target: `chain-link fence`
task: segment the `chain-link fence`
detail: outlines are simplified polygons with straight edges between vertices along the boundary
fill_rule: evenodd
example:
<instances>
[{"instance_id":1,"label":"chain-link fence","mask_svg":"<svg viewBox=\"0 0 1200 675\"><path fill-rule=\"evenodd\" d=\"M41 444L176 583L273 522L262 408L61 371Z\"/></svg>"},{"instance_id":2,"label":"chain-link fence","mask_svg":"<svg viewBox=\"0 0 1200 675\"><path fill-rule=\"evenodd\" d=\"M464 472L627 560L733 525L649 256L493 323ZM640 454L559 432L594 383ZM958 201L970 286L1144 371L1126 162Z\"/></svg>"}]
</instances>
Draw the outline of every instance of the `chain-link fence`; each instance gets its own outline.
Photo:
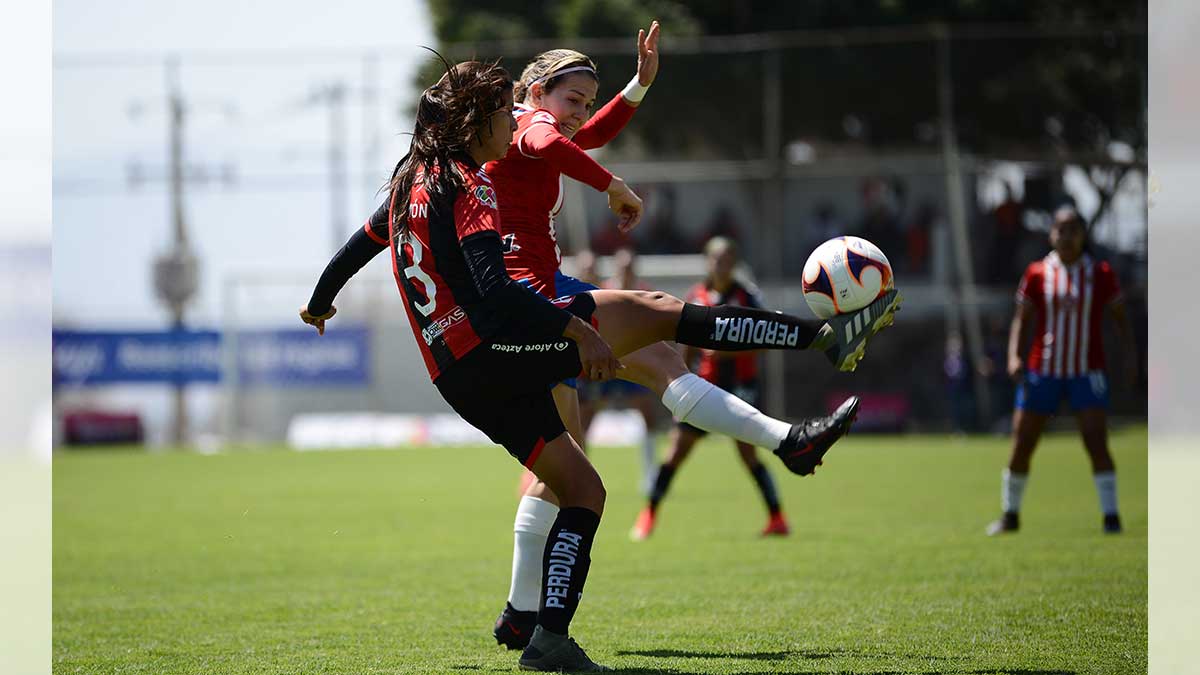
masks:
<instances>
[{"instance_id":1,"label":"chain-link fence","mask_svg":"<svg viewBox=\"0 0 1200 675\"><path fill-rule=\"evenodd\" d=\"M850 380L801 357L770 361L772 411L800 414L822 406L826 392L839 388L875 392L905 411L904 424L981 429L1005 415L1010 394L994 374L1020 270L1045 252L1049 211L1064 198L1073 199L1092 224L1092 246L1118 267L1140 336L1145 334L1146 177L1144 158L1144 105L1131 116L1117 101L1144 95L1145 32L1125 29L1047 33L1012 27L924 27L664 40L662 72L628 129L597 156L645 196L648 214L629 242L616 233L602 196L569 181L557 228L565 254L589 248L603 255L628 242L644 253L642 274L681 293L689 280L667 256L695 254L714 233L740 240L748 264L774 306L804 313L798 277L808 252L828 236L857 233L885 250L909 299L899 324L875 345L863 369ZM170 247L174 208L181 206L188 240L201 259L200 289L186 318L192 326L227 326L228 288L250 277L294 279L299 269L315 279L329 254L375 208L380 187L405 148L416 72L426 55L416 48L352 52L277 51L181 54L166 59L59 54L55 61L54 177L56 326L161 326L165 317L146 281L153 258ZM574 46L596 58L601 76L600 103L618 91L635 69L628 41L584 40ZM289 293L269 293L238 305L238 321L289 322L306 295L301 283ZM500 58L516 74L533 54L558 43L526 42L447 47L450 57ZM341 398L277 393L276 412L260 415L243 406L242 427L268 418L261 435L274 437L284 416ZM391 361L377 361L373 381L390 383L425 377ZM181 142L182 179L174 188L167 179L172 137ZM1137 392L1117 395L1117 411L1141 416L1146 402ZM411 341L404 328L385 332L388 354ZM89 283L98 276L130 293L116 297ZM1035 68L1049 54L1062 63L1054 78ZM1112 109L1088 109L1084 102L1105 101L1104 87L1114 87ZM406 407L399 389L367 397ZM166 112L172 97L182 102L185 115L175 124ZM402 325L403 314L391 299L380 304ZM1005 134L994 133L998 114L1012 122ZM1123 72L1114 58L1095 63L1096 54L1127 57ZM355 393L342 402L351 409L367 400ZM1089 69L1106 68L1090 82L1077 81Z\"/></svg>"}]
</instances>

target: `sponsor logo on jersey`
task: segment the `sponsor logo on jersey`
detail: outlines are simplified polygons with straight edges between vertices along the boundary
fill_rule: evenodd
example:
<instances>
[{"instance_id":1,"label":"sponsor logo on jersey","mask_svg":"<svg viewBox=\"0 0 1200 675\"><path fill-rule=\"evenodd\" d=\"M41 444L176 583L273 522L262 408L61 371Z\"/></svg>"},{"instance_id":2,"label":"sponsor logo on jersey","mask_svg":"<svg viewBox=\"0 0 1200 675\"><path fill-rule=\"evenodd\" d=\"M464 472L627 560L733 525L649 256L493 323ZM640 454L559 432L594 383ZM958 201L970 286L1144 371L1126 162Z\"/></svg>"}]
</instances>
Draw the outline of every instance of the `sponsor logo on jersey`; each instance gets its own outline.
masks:
<instances>
[{"instance_id":1,"label":"sponsor logo on jersey","mask_svg":"<svg viewBox=\"0 0 1200 675\"><path fill-rule=\"evenodd\" d=\"M545 603L546 607L565 608L565 600L568 594L573 571L579 557L579 547L582 541L583 536L564 530L560 530L551 548L547 559L548 565L546 573L546 592Z\"/></svg>"},{"instance_id":2,"label":"sponsor logo on jersey","mask_svg":"<svg viewBox=\"0 0 1200 675\"><path fill-rule=\"evenodd\" d=\"M480 203L493 209L498 208L495 190L491 186L483 185L477 185L473 191L473 195Z\"/></svg>"},{"instance_id":3,"label":"sponsor logo on jersey","mask_svg":"<svg viewBox=\"0 0 1200 675\"><path fill-rule=\"evenodd\" d=\"M509 353L546 353L556 351L561 352L566 350L570 344L567 340L551 343L525 344L511 344L493 343L490 348L494 351Z\"/></svg>"},{"instance_id":4,"label":"sponsor logo on jersey","mask_svg":"<svg viewBox=\"0 0 1200 675\"><path fill-rule=\"evenodd\" d=\"M432 345L433 342L452 326L467 318L464 310L460 307L455 307L452 311L436 320L422 330L422 336L427 346Z\"/></svg>"},{"instance_id":5,"label":"sponsor logo on jersey","mask_svg":"<svg viewBox=\"0 0 1200 675\"><path fill-rule=\"evenodd\" d=\"M790 327L783 322L748 318L716 318L712 336L713 340L756 345L798 346L800 326Z\"/></svg>"}]
</instances>

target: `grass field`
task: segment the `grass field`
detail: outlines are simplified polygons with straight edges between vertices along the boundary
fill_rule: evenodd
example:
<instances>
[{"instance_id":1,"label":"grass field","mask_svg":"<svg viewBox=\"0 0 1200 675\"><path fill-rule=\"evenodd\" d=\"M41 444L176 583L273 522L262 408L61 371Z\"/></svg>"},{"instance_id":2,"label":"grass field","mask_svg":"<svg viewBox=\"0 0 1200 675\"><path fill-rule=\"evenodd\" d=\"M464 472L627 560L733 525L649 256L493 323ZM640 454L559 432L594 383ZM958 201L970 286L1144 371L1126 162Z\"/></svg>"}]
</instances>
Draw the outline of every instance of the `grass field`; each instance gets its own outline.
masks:
<instances>
[{"instance_id":1,"label":"grass field","mask_svg":"<svg viewBox=\"0 0 1200 675\"><path fill-rule=\"evenodd\" d=\"M1147 445L1143 427L1113 435L1125 534L1104 537L1085 456L1075 435L1049 435L1035 458L1020 534L996 540L983 536L984 525L998 513L999 474L1007 453L1003 438L852 436L834 450L815 478L792 477L770 458L794 532L789 538L762 540L755 535L766 519L756 493L726 439L707 439L677 477L653 539L636 545L626 538L638 507L635 452L626 448L599 448L593 454L610 492L586 593L572 630L595 659L627 673L1139 673L1147 667ZM59 455L54 462L54 673L346 673L468 673L516 671L516 656L495 646L489 629L507 594L517 469L501 449L490 448L301 453L276 449L205 456L184 453L94 452Z\"/></svg>"}]
</instances>

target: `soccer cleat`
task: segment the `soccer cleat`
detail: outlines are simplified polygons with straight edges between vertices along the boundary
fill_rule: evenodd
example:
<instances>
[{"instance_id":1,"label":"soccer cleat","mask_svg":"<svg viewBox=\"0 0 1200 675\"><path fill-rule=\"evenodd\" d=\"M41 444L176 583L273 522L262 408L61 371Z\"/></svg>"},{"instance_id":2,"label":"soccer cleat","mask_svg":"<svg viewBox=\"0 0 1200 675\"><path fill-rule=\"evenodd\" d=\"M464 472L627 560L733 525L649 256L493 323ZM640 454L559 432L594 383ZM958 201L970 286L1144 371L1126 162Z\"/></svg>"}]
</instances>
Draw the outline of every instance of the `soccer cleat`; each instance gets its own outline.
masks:
<instances>
[{"instance_id":1,"label":"soccer cleat","mask_svg":"<svg viewBox=\"0 0 1200 675\"><path fill-rule=\"evenodd\" d=\"M1019 530L1019 518L1017 512L1005 512L1000 518L990 523L986 529L987 536L994 536L1002 534L1015 532Z\"/></svg>"},{"instance_id":2,"label":"soccer cleat","mask_svg":"<svg viewBox=\"0 0 1200 675\"><path fill-rule=\"evenodd\" d=\"M774 452L791 472L801 475L808 475L814 473L815 467L822 464L822 458L837 440L846 434L855 418L860 402L858 396L851 396L838 407L832 415L807 419L792 425L787 437Z\"/></svg>"},{"instance_id":3,"label":"soccer cleat","mask_svg":"<svg viewBox=\"0 0 1200 675\"><path fill-rule=\"evenodd\" d=\"M611 669L593 662L573 638L546 630L539 625L534 630L532 638L519 659L519 669L526 671L545 671L578 673L609 672Z\"/></svg>"},{"instance_id":4,"label":"soccer cleat","mask_svg":"<svg viewBox=\"0 0 1200 675\"><path fill-rule=\"evenodd\" d=\"M506 606L495 622L493 634L498 643L510 650L517 649L524 649L529 643L537 622L537 611L519 611L514 609L510 603L506 603Z\"/></svg>"},{"instance_id":5,"label":"soccer cleat","mask_svg":"<svg viewBox=\"0 0 1200 675\"><path fill-rule=\"evenodd\" d=\"M1103 532L1107 534L1118 534L1122 532L1122 527L1119 515L1117 514L1105 514L1103 518Z\"/></svg>"},{"instance_id":6,"label":"soccer cleat","mask_svg":"<svg viewBox=\"0 0 1200 675\"><path fill-rule=\"evenodd\" d=\"M825 347L825 354L839 371L853 372L864 355L868 341L875 334L894 323L894 314L899 308L902 298L898 291L891 289L868 306L857 311L837 315L828 319L826 325L830 329L822 339L832 341L832 346Z\"/></svg>"},{"instance_id":7,"label":"soccer cleat","mask_svg":"<svg viewBox=\"0 0 1200 675\"><path fill-rule=\"evenodd\" d=\"M631 541L638 542L647 539L651 534L654 528L656 516L654 511L647 505L639 513L634 525L629 534Z\"/></svg>"},{"instance_id":8,"label":"soccer cleat","mask_svg":"<svg viewBox=\"0 0 1200 675\"><path fill-rule=\"evenodd\" d=\"M790 529L782 513L778 513L770 516L768 523L761 534L763 537L772 535L781 536L785 536L790 533Z\"/></svg>"}]
</instances>

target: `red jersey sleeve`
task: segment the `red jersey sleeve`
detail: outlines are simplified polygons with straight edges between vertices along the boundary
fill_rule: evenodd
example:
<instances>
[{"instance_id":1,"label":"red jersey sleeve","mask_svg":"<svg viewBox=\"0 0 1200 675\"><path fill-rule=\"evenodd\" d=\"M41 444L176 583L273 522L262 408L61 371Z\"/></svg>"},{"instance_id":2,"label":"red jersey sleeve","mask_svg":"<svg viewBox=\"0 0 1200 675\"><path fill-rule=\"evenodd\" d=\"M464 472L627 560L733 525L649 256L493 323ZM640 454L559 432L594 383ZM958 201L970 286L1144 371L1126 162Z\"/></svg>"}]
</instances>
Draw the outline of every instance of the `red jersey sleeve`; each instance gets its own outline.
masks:
<instances>
[{"instance_id":1,"label":"red jersey sleeve","mask_svg":"<svg viewBox=\"0 0 1200 675\"><path fill-rule=\"evenodd\" d=\"M697 284L690 289L684 302L708 306L707 290L703 284Z\"/></svg>"},{"instance_id":2,"label":"red jersey sleeve","mask_svg":"<svg viewBox=\"0 0 1200 675\"><path fill-rule=\"evenodd\" d=\"M552 122L535 117L534 121L517 141L518 150L526 156L542 158L547 161L557 170L602 192L606 191L612 180L612 174L584 152L582 148L561 134ZM534 115L544 115L540 111Z\"/></svg>"},{"instance_id":3,"label":"red jersey sleeve","mask_svg":"<svg viewBox=\"0 0 1200 675\"><path fill-rule=\"evenodd\" d=\"M1100 307L1119 302L1123 299L1118 278L1115 272L1107 261L1102 261L1097 264L1095 284L1097 296L1096 301Z\"/></svg>"},{"instance_id":4,"label":"red jersey sleeve","mask_svg":"<svg viewBox=\"0 0 1200 675\"><path fill-rule=\"evenodd\" d=\"M637 108L628 103L622 95L619 93L591 117L578 131L572 139L575 144L584 149L591 149L603 146L609 142L628 124Z\"/></svg>"},{"instance_id":5,"label":"red jersey sleeve","mask_svg":"<svg viewBox=\"0 0 1200 675\"><path fill-rule=\"evenodd\" d=\"M390 198L384 201L372 216L370 216L364 225L364 231L371 240L378 244L386 246L388 245L390 215L391 209L392 199Z\"/></svg>"},{"instance_id":6,"label":"red jersey sleeve","mask_svg":"<svg viewBox=\"0 0 1200 675\"><path fill-rule=\"evenodd\" d=\"M496 192L490 182L469 173L463 188L456 197L454 208L454 220L458 239L461 240L473 234L488 231L499 232L500 220Z\"/></svg>"},{"instance_id":7,"label":"red jersey sleeve","mask_svg":"<svg viewBox=\"0 0 1200 675\"><path fill-rule=\"evenodd\" d=\"M1038 263L1032 263L1026 269L1019 283L1015 297L1016 303L1019 305L1027 303L1036 303L1042 292L1041 273L1041 265Z\"/></svg>"}]
</instances>

